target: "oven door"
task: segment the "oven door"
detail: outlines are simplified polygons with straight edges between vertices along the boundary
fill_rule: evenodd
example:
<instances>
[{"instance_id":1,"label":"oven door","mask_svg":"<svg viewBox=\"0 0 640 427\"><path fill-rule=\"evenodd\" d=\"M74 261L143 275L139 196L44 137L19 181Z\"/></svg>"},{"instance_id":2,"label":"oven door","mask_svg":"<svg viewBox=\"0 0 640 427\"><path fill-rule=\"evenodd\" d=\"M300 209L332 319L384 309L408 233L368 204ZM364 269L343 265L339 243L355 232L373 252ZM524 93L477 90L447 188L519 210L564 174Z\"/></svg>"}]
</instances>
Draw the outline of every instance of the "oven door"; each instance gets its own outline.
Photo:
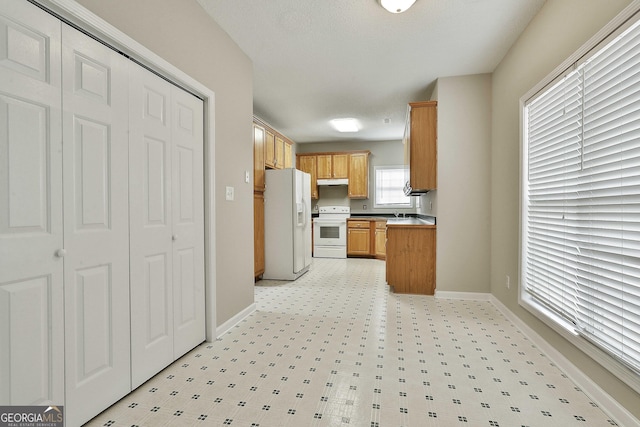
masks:
<instances>
[{"instance_id":1,"label":"oven door","mask_svg":"<svg viewBox=\"0 0 640 427\"><path fill-rule=\"evenodd\" d=\"M318 219L317 217L314 221L314 233L313 237L314 241L314 246L346 246L346 220L342 219L330 220L332 219Z\"/></svg>"}]
</instances>

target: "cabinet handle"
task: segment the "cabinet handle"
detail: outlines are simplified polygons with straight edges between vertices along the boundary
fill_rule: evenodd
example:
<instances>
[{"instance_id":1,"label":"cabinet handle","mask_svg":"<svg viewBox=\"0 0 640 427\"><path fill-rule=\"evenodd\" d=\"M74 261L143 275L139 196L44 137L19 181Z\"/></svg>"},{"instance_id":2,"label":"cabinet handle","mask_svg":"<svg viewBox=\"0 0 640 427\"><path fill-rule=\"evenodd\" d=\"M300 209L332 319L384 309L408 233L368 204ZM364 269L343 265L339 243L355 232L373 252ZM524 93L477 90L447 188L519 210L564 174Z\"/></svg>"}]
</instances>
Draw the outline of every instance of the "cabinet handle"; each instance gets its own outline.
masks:
<instances>
[{"instance_id":1,"label":"cabinet handle","mask_svg":"<svg viewBox=\"0 0 640 427\"><path fill-rule=\"evenodd\" d=\"M63 258L66 254L66 250L64 249L59 249L55 251L55 256L59 258Z\"/></svg>"}]
</instances>

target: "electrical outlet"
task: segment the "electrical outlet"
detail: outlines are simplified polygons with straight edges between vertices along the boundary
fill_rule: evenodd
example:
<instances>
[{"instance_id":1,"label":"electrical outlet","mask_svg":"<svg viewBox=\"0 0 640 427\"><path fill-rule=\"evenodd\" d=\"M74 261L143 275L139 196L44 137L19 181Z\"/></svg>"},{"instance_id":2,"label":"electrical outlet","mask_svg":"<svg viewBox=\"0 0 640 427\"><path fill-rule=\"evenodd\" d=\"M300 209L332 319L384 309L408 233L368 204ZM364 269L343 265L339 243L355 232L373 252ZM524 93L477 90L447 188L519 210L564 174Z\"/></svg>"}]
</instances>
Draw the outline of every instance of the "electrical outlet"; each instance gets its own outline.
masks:
<instances>
[{"instance_id":1,"label":"electrical outlet","mask_svg":"<svg viewBox=\"0 0 640 427\"><path fill-rule=\"evenodd\" d=\"M365 210L367 210L367 206L365 203L363 206L363 210L367 211Z\"/></svg>"},{"instance_id":2,"label":"electrical outlet","mask_svg":"<svg viewBox=\"0 0 640 427\"><path fill-rule=\"evenodd\" d=\"M506 288L509 289L510 289L510 276L508 275L506 275Z\"/></svg>"},{"instance_id":3,"label":"electrical outlet","mask_svg":"<svg viewBox=\"0 0 640 427\"><path fill-rule=\"evenodd\" d=\"M227 201L233 201L234 199L234 187L228 186L226 188L225 197Z\"/></svg>"}]
</instances>

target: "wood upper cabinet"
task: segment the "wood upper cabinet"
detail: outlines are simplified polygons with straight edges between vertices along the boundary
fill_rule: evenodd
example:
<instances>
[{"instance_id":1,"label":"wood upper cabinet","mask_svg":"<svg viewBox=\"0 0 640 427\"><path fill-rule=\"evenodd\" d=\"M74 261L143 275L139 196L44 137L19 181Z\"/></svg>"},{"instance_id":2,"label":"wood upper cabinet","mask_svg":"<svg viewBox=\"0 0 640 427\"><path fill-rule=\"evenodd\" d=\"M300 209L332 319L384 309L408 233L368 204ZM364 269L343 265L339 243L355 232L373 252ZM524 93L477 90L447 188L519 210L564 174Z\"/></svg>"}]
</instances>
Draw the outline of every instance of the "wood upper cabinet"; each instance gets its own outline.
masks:
<instances>
[{"instance_id":1,"label":"wood upper cabinet","mask_svg":"<svg viewBox=\"0 0 640 427\"><path fill-rule=\"evenodd\" d=\"M409 188L412 194L420 194L437 188L437 101L432 101L409 103L404 138L403 137L405 160L405 165L407 169L407 174L405 188Z\"/></svg>"},{"instance_id":2,"label":"wood upper cabinet","mask_svg":"<svg viewBox=\"0 0 640 427\"><path fill-rule=\"evenodd\" d=\"M371 241L370 220L347 220L347 255L368 256L371 254Z\"/></svg>"},{"instance_id":3,"label":"wood upper cabinet","mask_svg":"<svg viewBox=\"0 0 640 427\"><path fill-rule=\"evenodd\" d=\"M262 146L262 171L266 168L277 169L289 168L293 167L293 148L294 142L278 132L259 118L254 115L254 153L258 144ZM264 191L264 184L259 188L256 182L254 191ZM258 157L254 157L255 169L259 168ZM256 133L256 127L262 130L258 138Z\"/></svg>"},{"instance_id":4,"label":"wood upper cabinet","mask_svg":"<svg viewBox=\"0 0 640 427\"><path fill-rule=\"evenodd\" d=\"M293 166L293 142L290 141L285 139L284 142L284 168L292 168Z\"/></svg>"},{"instance_id":5,"label":"wood upper cabinet","mask_svg":"<svg viewBox=\"0 0 640 427\"><path fill-rule=\"evenodd\" d=\"M356 199L361 198L365 199L369 197L369 173L368 160L369 152L349 153L349 171L348 175L349 179L348 190L348 197Z\"/></svg>"},{"instance_id":6,"label":"wood upper cabinet","mask_svg":"<svg viewBox=\"0 0 640 427\"><path fill-rule=\"evenodd\" d=\"M276 141L274 133L267 128L265 131L265 157L264 166L270 168L275 168L276 150Z\"/></svg>"},{"instance_id":7,"label":"wood upper cabinet","mask_svg":"<svg viewBox=\"0 0 640 427\"><path fill-rule=\"evenodd\" d=\"M265 187L265 170L264 166L265 162L265 137L266 135L264 127L254 123L253 126L254 134L254 191L264 191Z\"/></svg>"},{"instance_id":8,"label":"wood upper cabinet","mask_svg":"<svg viewBox=\"0 0 640 427\"><path fill-rule=\"evenodd\" d=\"M387 284L393 287L396 293L402 293L434 295L436 282L436 225L387 225L386 272Z\"/></svg>"},{"instance_id":9,"label":"wood upper cabinet","mask_svg":"<svg viewBox=\"0 0 640 427\"><path fill-rule=\"evenodd\" d=\"M345 153L332 154L326 153L328 154L317 154L317 167L318 179L343 178L348 178L349 170L349 154Z\"/></svg>"},{"instance_id":10,"label":"wood upper cabinet","mask_svg":"<svg viewBox=\"0 0 640 427\"><path fill-rule=\"evenodd\" d=\"M312 157L314 158L316 175L312 177L312 185L315 190L316 195L318 190L315 183L317 179L347 178L349 180L348 191L348 197L356 199L365 199L369 197L369 166L368 161L369 151L352 151L348 152L335 152L307 153L297 155L298 161L298 169L303 170L300 161L303 157L306 159Z\"/></svg>"},{"instance_id":11,"label":"wood upper cabinet","mask_svg":"<svg viewBox=\"0 0 640 427\"><path fill-rule=\"evenodd\" d=\"M310 174L311 176L311 199L318 199L317 172L317 160L316 155L297 155L297 169Z\"/></svg>"},{"instance_id":12,"label":"wood upper cabinet","mask_svg":"<svg viewBox=\"0 0 640 427\"><path fill-rule=\"evenodd\" d=\"M274 168L279 169L284 169L285 160L284 162L285 155L285 151L284 147L285 143L283 138L279 135L275 135L275 147L274 152L275 150Z\"/></svg>"},{"instance_id":13,"label":"wood upper cabinet","mask_svg":"<svg viewBox=\"0 0 640 427\"><path fill-rule=\"evenodd\" d=\"M333 154L332 156L333 178L348 178L349 174L349 154Z\"/></svg>"}]
</instances>

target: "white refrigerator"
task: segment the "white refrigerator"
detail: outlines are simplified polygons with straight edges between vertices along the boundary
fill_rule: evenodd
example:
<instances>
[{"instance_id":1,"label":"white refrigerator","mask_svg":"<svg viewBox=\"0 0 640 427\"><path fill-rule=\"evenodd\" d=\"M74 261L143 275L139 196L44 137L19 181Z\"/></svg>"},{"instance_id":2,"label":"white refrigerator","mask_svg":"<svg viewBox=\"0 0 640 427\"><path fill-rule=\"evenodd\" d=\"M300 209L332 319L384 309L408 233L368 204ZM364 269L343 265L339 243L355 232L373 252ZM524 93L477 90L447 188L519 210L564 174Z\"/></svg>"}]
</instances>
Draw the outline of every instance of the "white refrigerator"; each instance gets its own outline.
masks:
<instances>
[{"instance_id":1,"label":"white refrigerator","mask_svg":"<svg viewBox=\"0 0 640 427\"><path fill-rule=\"evenodd\" d=\"M309 174L296 169L266 170L265 175L265 263L265 270L262 279L285 280L295 280L303 274L308 271L311 261L312 244L311 217L311 182Z\"/></svg>"}]
</instances>

